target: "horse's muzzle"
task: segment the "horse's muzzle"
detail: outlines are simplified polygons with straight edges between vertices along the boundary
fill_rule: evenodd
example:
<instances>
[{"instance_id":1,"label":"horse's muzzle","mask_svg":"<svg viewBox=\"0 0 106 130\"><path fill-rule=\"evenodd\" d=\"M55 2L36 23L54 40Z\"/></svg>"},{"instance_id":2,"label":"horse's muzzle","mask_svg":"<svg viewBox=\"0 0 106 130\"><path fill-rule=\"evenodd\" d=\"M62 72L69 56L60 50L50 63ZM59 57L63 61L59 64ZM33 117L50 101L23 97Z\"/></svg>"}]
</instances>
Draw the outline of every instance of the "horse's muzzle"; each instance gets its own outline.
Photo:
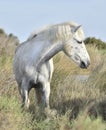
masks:
<instances>
[{"instance_id":1,"label":"horse's muzzle","mask_svg":"<svg viewBox=\"0 0 106 130\"><path fill-rule=\"evenodd\" d=\"M87 69L90 64L90 62L88 60L87 62L81 61L80 66L80 68Z\"/></svg>"}]
</instances>

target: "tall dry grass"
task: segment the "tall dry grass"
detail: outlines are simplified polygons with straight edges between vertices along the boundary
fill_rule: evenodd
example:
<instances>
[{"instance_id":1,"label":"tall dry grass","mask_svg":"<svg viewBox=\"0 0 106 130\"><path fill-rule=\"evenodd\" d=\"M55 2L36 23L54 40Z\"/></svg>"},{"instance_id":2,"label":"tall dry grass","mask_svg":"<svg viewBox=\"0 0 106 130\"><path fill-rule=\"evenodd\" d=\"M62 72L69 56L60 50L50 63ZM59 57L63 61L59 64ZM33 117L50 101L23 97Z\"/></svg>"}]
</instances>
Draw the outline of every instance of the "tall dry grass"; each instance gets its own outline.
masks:
<instances>
[{"instance_id":1,"label":"tall dry grass","mask_svg":"<svg viewBox=\"0 0 106 130\"><path fill-rule=\"evenodd\" d=\"M18 93L17 85L15 81L12 69L12 64L13 56L5 55L4 56L5 52L0 58L0 90L0 129L5 130L78 130L106 130L106 126L104 122L106 119L106 63L106 51L98 51L96 48L87 46L91 59L91 65L88 70L82 70L65 56L61 53L57 55L54 59L55 69L53 76L53 78L51 84L51 88L50 105L52 109L56 109L58 113L58 115L54 117L50 118L47 118L45 114L41 112L37 109L37 105L35 102L35 95L33 91L32 89L30 96L31 100L30 110L24 112L22 108L21 109L21 104L20 97ZM79 75L89 75L89 76L88 80L84 81L81 80L76 77Z\"/></svg>"},{"instance_id":2,"label":"tall dry grass","mask_svg":"<svg viewBox=\"0 0 106 130\"><path fill-rule=\"evenodd\" d=\"M52 101L51 106L56 108L61 114L61 112L64 113L68 110L72 109L72 115L69 117L77 117L77 116L79 112L87 107L89 108L89 113L95 115L93 116L97 116L101 115L103 119L106 119L106 78L106 58L105 60L106 53L102 54L99 51L92 47L93 48L88 48L91 56L91 65L89 69L88 70L84 70L84 72L78 68L74 70L77 70L78 71L70 72L72 67L68 68L66 66L69 61L65 61L65 65L61 63L64 58L62 59L61 57L60 62L58 59L57 68L55 69L54 76L52 82L51 99ZM77 75L81 76L80 75L84 74L88 75L89 73L89 77L86 82L85 80L84 82L81 80L77 78ZM65 67L65 72L63 68L61 71L61 64L64 69ZM101 112L102 110L102 114Z\"/></svg>"}]
</instances>

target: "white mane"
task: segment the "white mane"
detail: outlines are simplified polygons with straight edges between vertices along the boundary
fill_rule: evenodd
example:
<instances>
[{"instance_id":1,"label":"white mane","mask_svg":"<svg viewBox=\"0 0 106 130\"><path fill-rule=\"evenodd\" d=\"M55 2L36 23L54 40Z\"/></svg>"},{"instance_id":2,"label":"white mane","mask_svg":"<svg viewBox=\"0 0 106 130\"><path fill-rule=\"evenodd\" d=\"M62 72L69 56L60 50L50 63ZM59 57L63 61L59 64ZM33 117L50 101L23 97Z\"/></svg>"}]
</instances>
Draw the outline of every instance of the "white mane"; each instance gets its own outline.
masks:
<instances>
[{"instance_id":1,"label":"white mane","mask_svg":"<svg viewBox=\"0 0 106 130\"><path fill-rule=\"evenodd\" d=\"M44 39L48 39L52 42L53 41L57 41L61 40L68 39L72 36L72 31L70 30L77 26L79 25L74 22L66 22L64 23L54 25L46 26L44 28L37 31L35 31L29 36L28 40L30 40L36 37L36 36L40 36L44 41ZM78 32L81 37L83 36L83 32L82 29L79 29Z\"/></svg>"}]
</instances>

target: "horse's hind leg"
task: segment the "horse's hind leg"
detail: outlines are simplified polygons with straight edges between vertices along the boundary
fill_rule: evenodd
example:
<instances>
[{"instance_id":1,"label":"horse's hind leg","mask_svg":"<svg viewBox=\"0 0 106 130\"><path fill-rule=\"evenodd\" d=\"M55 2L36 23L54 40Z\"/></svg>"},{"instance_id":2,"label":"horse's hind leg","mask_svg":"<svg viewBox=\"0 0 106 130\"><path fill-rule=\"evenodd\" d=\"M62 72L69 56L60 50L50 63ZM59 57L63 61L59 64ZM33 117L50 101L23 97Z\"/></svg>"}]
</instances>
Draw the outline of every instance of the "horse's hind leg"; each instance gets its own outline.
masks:
<instances>
[{"instance_id":1,"label":"horse's hind leg","mask_svg":"<svg viewBox=\"0 0 106 130\"><path fill-rule=\"evenodd\" d=\"M29 82L24 78L23 78L20 90L19 89L22 99L22 106L26 106L24 107L29 108L30 101L29 98Z\"/></svg>"}]
</instances>

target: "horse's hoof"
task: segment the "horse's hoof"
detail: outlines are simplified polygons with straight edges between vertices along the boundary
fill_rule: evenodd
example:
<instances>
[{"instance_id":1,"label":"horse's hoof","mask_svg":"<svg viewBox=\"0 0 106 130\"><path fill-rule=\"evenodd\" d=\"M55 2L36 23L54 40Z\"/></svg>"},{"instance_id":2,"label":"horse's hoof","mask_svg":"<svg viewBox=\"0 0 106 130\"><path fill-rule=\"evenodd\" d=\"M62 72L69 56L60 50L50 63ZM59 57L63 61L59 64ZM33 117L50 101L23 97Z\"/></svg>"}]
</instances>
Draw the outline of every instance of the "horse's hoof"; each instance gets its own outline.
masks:
<instances>
[{"instance_id":1,"label":"horse's hoof","mask_svg":"<svg viewBox=\"0 0 106 130\"><path fill-rule=\"evenodd\" d=\"M47 117L53 117L57 115L57 110L53 109L45 108L45 113Z\"/></svg>"}]
</instances>

